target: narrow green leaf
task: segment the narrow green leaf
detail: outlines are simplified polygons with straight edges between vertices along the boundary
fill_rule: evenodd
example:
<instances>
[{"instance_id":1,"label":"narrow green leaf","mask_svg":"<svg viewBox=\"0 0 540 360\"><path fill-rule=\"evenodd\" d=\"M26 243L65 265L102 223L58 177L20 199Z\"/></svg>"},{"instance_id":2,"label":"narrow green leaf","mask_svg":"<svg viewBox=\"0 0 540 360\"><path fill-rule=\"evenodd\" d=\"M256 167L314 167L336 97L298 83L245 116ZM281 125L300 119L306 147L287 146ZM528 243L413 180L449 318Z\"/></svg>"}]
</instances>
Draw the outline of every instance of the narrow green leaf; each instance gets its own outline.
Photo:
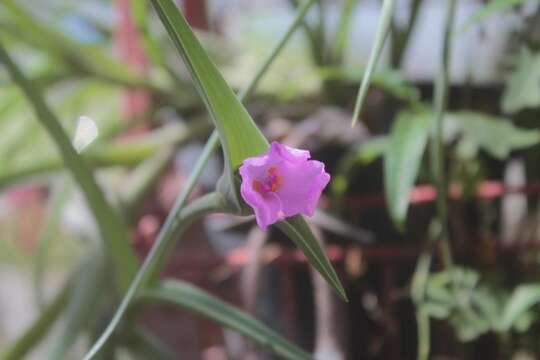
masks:
<instances>
[{"instance_id":1,"label":"narrow green leaf","mask_svg":"<svg viewBox=\"0 0 540 360\"><path fill-rule=\"evenodd\" d=\"M144 301L163 301L176 304L188 310L215 321L220 324L237 331L253 341L261 347L271 351L281 358L288 359L311 359L311 356L299 348L282 337L276 332L247 314L225 303L194 286L180 281L172 280L163 282L157 286L149 289L142 292L141 296Z\"/></svg>"},{"instance_id":2,"label":"narrow green leaf","mask_svg":"<svg viewBox=\"0 0 540 360\"><path fill-rule=\"evenodd\" d=\"M458 31L458 34L466 30L471 26L479 22L483 21L487 18L495 13L503 11L512 7L526 2L531 0L492 0L484 5L480 7L477 11L467 18L463 24ZM533 0L534 2L539 0Z\"/></svg>"},{"instance_id":3,"label":"narrow green leaf","mask_svg":"<svg viewBox=\"0 0 540 360\"><path fill-rule=\"evenodd\" d=\"M333 268L324 251L316 239L305 220L302 216L298 215L276 224L278 228L286 234L305 255L309 261L311 265L315 267L321 275L330 285L334 290L344 301L348 301L345 291L340 282Z\"/></svg>"},{"instance_id":4,"label":"narrow green leaf","mask_svg":"<svg viewBox=\"0 0 540 360\"><path fill-rule=\"evenodd\" d=\"M113 259L116 282L121 289L126 290L135 272L137 261L130 245L126 228L119 216L107 202L104 195L95 180L84 160L75 150L56 116L48 107L41 94L26 78L10 57L0 42L0 60L5 66L13 80L20 88L32 106L37 118L54 141L63 159L66 166L71 172L83 192L96 220L102 238L108 248L108 255Z\"/></svg>"},{"instance_id":5,"label":"narrow green leaf","mask_svg":"<svg viewBox=\"0 0 540 360\"><path fill-rule=\"evenodd\" d=\"M391 217L398 227L402 227L405 219L409 202L410 191L416 180L426 145L428 136L431 113L426 111L410 111L400 113L392 128L390 138L390 142L387 146L384 156L384 178L386 199Z\"/></svg>"},{"instance_id":6,"label":"narrow green leaf","mask_svg":"<svg viewBox=\"0 0 540 360\"><path fill-rule=\"evenodd\" d=\"M196 219L206 214L218 211L222 209L223 198L221 194L216 192L208 194L195 200L185 207L184 205L190 192L182 192L181 196L177 199L163 226L158 234L156 242L145 259L141 267L135 276L109 324L85 356L85 360L91 359L98 354L122 319L132 301L139 291L150 283L158 275L158 271L174 244L173 240L178 238L189 225ZM202 169L201 165L199 169L194 169L194 175L189 178L186 187L191 188L198 178ZM207 148L204 153L209 157L210 153Z\"/></svg>"},{"instance_id":7,"label":"narrow green leaf","mask_svg":"<svg viewBox=\"0 0 540 360\"><path fill-rule=\"evenodd\" d=\"M111 283L107 281L107 263L105 257L99 244L89 238L88 245L85 249L85 256L78 266L72 277L72 284L68 304L67 302L60 330L50 356L51 359L63 359L67 358L68 351L82 331L87 330L91 325L95 325L95 322L99 315L100 305L104 295Z\"/></svg>"},{"instance_id":8,"label":"narrow green leaf","mask_svg":"<svg viewBox=\"0 0 540 360\"><path fill-rule=\"evenodd\" d=\"M333 48L333 60L338 63L342 62L345 51L349 37L350 30L353 16L355 13L355 9L358 3L356 0L344 0L341 6L341 8L338 25Z\"/></svg>"},{"instance_id":9,"label":"narrow green leaf","mask_svg":"<svg viewBox=\"0 0 540 360\"><path fill-rule=\"evenodd\" d=\"M258 155L265 151L268 147L268 142L254 123L251 117L224 79L199 42L175 4L173 0L151 0L153 5L169 34L174 44L189 70L196 86L207 107L219 133L227 164L231 174L236 170L247 157Z\"/></svg>"},{"instance_id":10,"label":"narrow green leaf","mask_svg":"<svg viewBox=\"0 0 540 360\"><path fill-rule=\"evenodd\" d=\"M48 333L50 328L64 308L68 300L70 292L70 283L67 283L60 291L55 298L44 310L39 317L23 335L12 345L7 348L4 352L0 353L0 359L5 360L15 360L22 359L35 345L41 341L44 336Z\"/></svg>"},{"instance_id":11,"label":"narrow green leaf","mask_svg":"<svg viewBox=\"0 0 540 360\"><path fill-rule=\"evenodd\" d=\"M57 234L62 211L67 201L72 193L72 181L63 177L57 182L53 186L48 199L47 204L45 224L42 227L38 241L38 247L34 255L32 274L34 286L34 294L37 304L40 309L45 306L44 296L44 283L43 279L46 272L47 257L47 253L52 240Z\"/></svg>"},{"instance_id":12,"label":"narrow green leaf","mask_svg":"<svg viewBox=\"0 0 540 360\"><path fill-rule=\"evenodd\" d=\"M375 38L374 45L369 57L367 66L360 87L357 97L352 119L352 126L355 126L359 118L362 107L373 73L378 62L383 49L383 45L391 27L392 17L394 12L395 0L384 0L382 7L381 17Z\"/></svg>"}]
</instances>

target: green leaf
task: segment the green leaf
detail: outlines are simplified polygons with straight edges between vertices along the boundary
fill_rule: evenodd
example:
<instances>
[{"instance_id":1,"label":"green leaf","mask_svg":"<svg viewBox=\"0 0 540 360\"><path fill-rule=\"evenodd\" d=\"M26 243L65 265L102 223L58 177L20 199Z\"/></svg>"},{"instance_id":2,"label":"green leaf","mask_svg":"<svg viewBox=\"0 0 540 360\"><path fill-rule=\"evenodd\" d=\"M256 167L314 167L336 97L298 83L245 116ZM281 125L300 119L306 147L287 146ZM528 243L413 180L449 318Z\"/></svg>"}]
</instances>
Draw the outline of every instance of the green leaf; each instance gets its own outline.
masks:
<instances>
[{"instance_id":1,"label":"green leaf","mask_svg":"<svg viewBox=\"0 0 540 360\"><path fill-rule=\"evenodd\" d=\"M540 302L540 285L534 284L520 285L516 288L508 300L503 310L498 326L498 330L503 331L509 331L521 316L533 306Z\"/></svg>"},{"instance_id":2,"label":"green leaf","mask_svg":"<svg viewBox=\"0 0 540 360\"><path fill-rule=\"evenodd\" d=\"M47 335L51 326L56 320L65 307L69 298L70 290L70 283L67 283L60 291L53 300L44 310L39 317L23 335L12 345L7 348L4 352L0 353L0 358L3 360L16 360L21 359L38 343Z\"/></svg>"},{"instance_id":3,"label":"green leaf","mask_svg":"<svg viewBox=\"0 0 540 360\"><path fill-rule=\"evenodd\" d=\"M457 124L459 129L466 140L471 142L497 159L505 159L511 151L525 148L536 144L540 142L540 131L524 129L516 127L507 119L495 117L479 113L469 112L459 112L448 115L446 119L450 122Z\"/></svg>"},{"instance_id":4,"label":"green leaf","mask_svg":"<svg viewBox=\"0 0 540 360\"><path fill-rule=\"evenodd\" d=\"M468 29L472 25L485 20L487 18L497 12L503 11L510 8L510 7L518 5L531 0L492 0L484 5L478 10L466 19L463 25L459 29L458 34Z\"/></svg>"},{"instance_id":5,"label":"green leaf","mask_svg":"<svg viewBox=\"0 0 540 360\"><path fill-rule=\"evenodd\" d=\"M278 228L286 234L306 256L312 266L316 268L321 275L344 301L348 301L346 294L333 268L324 251L313 234L304 218L299 215L293 217L276 224Z\"/></svg>"},{"instance_id":6,"label":"green leaf","mask_svg":"<svg viewBox=\"0 0 540 360\"><path fill-rule=\"evenodd\" d=\"M268 142L254 123L251 117L224 79L219 71L204 50L175 4L172 0L152 0L152 4L161 19L181 57L189 70L195 84L218 130L228 168L231 176L247 157L259 155L269 147Z\"/></svg>"},{"instance_id":7,"label":"green leaf","mask_svg":"<svg viewBox=\"0 0 540 360\"><path fill-rule=\"evenodd\" d=\"M534 108L540 106L540 52L533 52L527 48L523 48L517 57L515 67L508 79L502 97L502 108L505 113L511 114L527 108Z\"/></svg>"},{"instance_id":8,"label":"green leaf","mask_svg":"<svg viewBox=\"0 0 540 360\"><path fill-rule=\"evenodd\" d=\"M384 156L384 179L386 199L391 217L398 227L402 227L405 219L409 202L410 192L416 180L426 145L430 126L431 113L427 111L409 111L400 113L391 130L390 141L386 148Z\"/></svg>"},{"instance_id":9,"label":"green leaf","mask_svg":"<svg viewBox=\"0 0 540 360\"><path fill-rule=\"evenodd\" d=\"M47 202L45 223L41 229L38 241L38 246L33 259L33 267L32 271L34 287L34 294L37 304L40 309L44 306L45 302L44 300L45 286L43 279L46 273L48 251L53 238L57 236L57 232L61 218L62 212L67 201L72 193L73 185L71 180L62 177L49 189L50 193Z\"/></svg>"},{"instance_id":10,"label":"green leaf","mask_svg":"<svg viewBox=\"0 0 540 360\"><path fill-rule=\"evenodd\" d=\"M92 359L100 351L121 321L132 301L141 289L149 285L159 273L161 267L171 249L175 244L173 240L181 236L184 230L195 220L206 214L222 210L223 198L222 194L216 192L207 194L191 202L188 206L184 206L190 191L183 191L175 203L157 237L156 242L145 259L141 267L135 276L112 318L108 325L85 356L85 360ZM196 168L185 186L190 189L193 186L202 170L202 166ZM211 153L208 144L203 151L205 156L209 156Z\"/></svg>"},{"instance_id":11,"label":"green leaf","mask_svg":"<svg viewBox=\"0 0 540 360\"><path fill-rule=\"evenodd\" d=\"M229 169L229 185L235 184L234 173L238 167L246 158L260 154L268 148L268 142L253 121L249 114L225 81L219 71L206 54L184 18L172 0L151 0L154 6L176 47L187 66L196 85L215 123L224 151L224 155ZM315 267L340 295L345 298L343 290L335 273L316 240L303 219L296 219L283 225L291 233L300 248L308 251L307 256ZM299 226L294 230L290 225ZM237 196L236 191L232 191L233 195ZM312 250L317 249L317 254ZM325 260L321 260L321 255Z\"/></svg>"},{"instance_id":12,"label":"green leaf","mask_svg":"<svg viewBox=\"0 0 540 360\"><path fill-rule=\"evenodd\" d=\"M356 101L352 119L352 126L354 126L358 120L362 107L374 70L382 52L384 43L390 29L395 5L395 0L384 0L381 13L382 13L375 38L374 45L369 57L367 66L359 90Z\"/></svg>"},{"instance_id":13,"label":"green leaf","mask_svg":"<svg viewBox=\"0 0 540 360\"><path fill-rule=\"evenodd\" d=\"M108 290L107 273L107 264L105 255L100 248L99 244L93 243L93 239L88 239L89 246L85 248L86 255L79 265L72 277L72 284L68 303L66 305L63 322L50 356L51 359L65 359L70 348L83 330L88 330L91 325L95 325L95 322L99 317L100 304L103 299L104 293Z\"/></svg>"},{"instance_id":14,"label":"green leaf","mask_svg":"<svg viewBox=\"0 0 540 360\"><path fill-rule=\"evenodd\" d=\"M56 116L45 102L40 92L26 78L15 63L11 59L0 42L0 61L5 65L13 80L20 88L32 106L38 120L50 135L62 156L65 165L71 172L83 192L96 220L102 238L114 263L115 278L120 289L126 289L135 273L137 261L130 245L126 228L119 216L107 202L103 193L97 184L92 173L81 156L75 150Z\"/></svg>"},{"instance_id":15,"label":"green leaf","mask_svg":"<svg viewBox=\"0 0 540 360\"><path fill-rule=\"evenodd\" d=\"M171 280L162 282L157 286L149 289L142 292L141 296L144 301L163 301L176 304L188 310L215 321L222 325L237 331L253 341L261 347L271 351L281 358L288 359L311 359L311 356L283 338L276 332L247 314L225 303L194 286L184 282Z\"/></svg>"}]
</instances>

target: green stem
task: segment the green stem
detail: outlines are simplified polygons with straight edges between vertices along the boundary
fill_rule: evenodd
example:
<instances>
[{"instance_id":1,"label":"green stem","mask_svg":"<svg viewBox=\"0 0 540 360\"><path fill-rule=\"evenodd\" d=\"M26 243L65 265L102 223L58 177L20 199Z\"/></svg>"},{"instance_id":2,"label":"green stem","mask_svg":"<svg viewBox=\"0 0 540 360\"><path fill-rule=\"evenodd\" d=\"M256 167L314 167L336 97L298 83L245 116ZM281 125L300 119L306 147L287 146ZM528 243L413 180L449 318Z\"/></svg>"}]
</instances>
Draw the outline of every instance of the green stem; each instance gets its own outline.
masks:
<instances>
[{"instance_id":1,"label":"green stem","mask_svg":"<svg viewBox=\"0 0 540 360\"><path fill-rule=\"evenodd\" d=\"M33 348L33 346L40 342L44 336L48 333L50 327L55 321L66 305L68 301L70 292L70 285L68 282L44 310L40 316L24 334L11 346L7 349L4 353L0 354L0 359L5 360L10 360L23 359L28 352Z\"/></svg>"},{"instance_id":2,"label":"green stem","mask_svg":"<svg viewBox=\"0 0 540 360\"><path fill-rule=\"evenodd\" d=\"M161 150L170 146L178 146L195 137L205 134L209 131L210 123L197 121L195 124L191 125L185 130L173 128L157 130L144 137L120 144L114 143L104 143L93 146L79 155L84 159L87 166L92 169L113 166L130 166L139 164L142 161L147 159ZM12 184L33 176L61 170L65 167L62 158L53 154L49 157L20 166L5 170L0 172L0 190Z\"/></svg>"},{"instance_id":3,"label":"green stem","mask_svg":"<svg viewBox=\"0 0 540 360\"><path fill-rule=\"evenodd\" d=\"M242 102L246 100L251 95L258 84L276 58L283 49L291 37L302 23L307 12L315 2L320 0L305 0L298 9L295 18L285 33L272 49L269 55L264 62L258 69L255 75L245 89L239 93L239 97Z\"/></svg>"},{"instance_id":4,"label":"green stem","mask_svg":"<svg viewBox=\"0 0 540 360\"><path fill-rule=\"evenodd\" d=\"M395 6L395 0L384 0L382 5L381 16L375 37L374 44L369 57L368 61L357 96L353 113L351 126L354 127L358 121L369 86L372 76L382 52L385 41L390 29Z\"/></svg>"},{"instance_id":5,"label":"green stem","mask_svg":"<svg viewBox=\"0 0 540 360\"><path fill-rule=\"evenodd\" d=\"M391 60L393 68L399 68L401 64L410 36L413 30L417 20L420 7L423 1L424 0L413 0L411 6L410 13L406 28L404 30L398 29L393 23L392 28L392 37Z\"/></svg>"},{"instance_id":6,"label":"green stem","mask_svg":"<svg viewBox=\"0 0 540 360\"><path fill-rule=\"evenodd\" d=\"M434 106L435 120L431 145L431 165L432 175L435 181L437 190L437 195L436 202L438 217L441 224L441 231L440 238L443 264L447 268L452 266L452 257L449 242L449 235L447 205L447 185L444 167L443 122L448 100L449 78L449 66L451 55L451 35L453 31L453 27L455 10L455 0L447 0L447 10L445 22L442 59L439 73L436 82L433 108Z\"/></svg>"},{"instance_id":7,"label":"green stem","mask_svg":"<svg viewBox=\"0 0 540 360\"><path fill-rule=\"evenodd\" d=\"M416 310L416 318L418 330L418 347L417 360L429 360L430 344L430 326L429 322L430 320L428 315L423 308L421 304Z\"/></svg>"},{"instance_id":8,"label":"green stem","mask_svg":"<svg viewBox=\"0 0 540 360\"><path fill-rule=\"evenodd\" d=\"M449 65L451 49L450 45L455 9L455 0L447 0L447 9L444 32L444 40L441 67L436 84L434 100L435 123L433 127L433 135L430 149L432 174L435 180L437 189L437 206L438 222L432 223L441 227L430 231L430 238L424 250L418 260L411 288L411 295L416 308L416 312L418 331L418 348L417 359L422 360L429 359L430 336L429 316L424 312L425 291L432 259L433 247L440 241L444 267L448 269L453 264L449 242L449 236L447 206L446 183L444 167L444 152L442 135L444 114L447 106L449 75Z\"/></svg>"},{"instance_id":9,"label":"green stem","mask_svg":"<svg viewBox=\"0 0 540 360\"><path fill-rule=\"evenodd\" d=\"M28 81L19 68L13 61L0 41L0 60L5 66L14 82L18 85L32 106L38 120L47 131L55 143L66 166L71 172L83 192L95 218L102 238L108 248L108 254L114 261L114 270L118 287L122 290L127 289L136 270L136 259L129 243L127 230L119 216L107 202L103 193L97 184L91 171L83 159L74 149L71 142L54 113L49 108L40 92Z\"/></svg>"},{"instance_id":10,"label":"green stem","mask_svg":"<svg viewBox=\"0 0 540 360\"><path fill-rule=\"evenodd\" d=\"M344 0L341 9L339 22L335 39L335 42L332 53L332 61L336 64L341 64L343 61L344 53L347 45L348 37L350 32L351 22L357 2L356 0Z\"/></svg>"}]
</instances>

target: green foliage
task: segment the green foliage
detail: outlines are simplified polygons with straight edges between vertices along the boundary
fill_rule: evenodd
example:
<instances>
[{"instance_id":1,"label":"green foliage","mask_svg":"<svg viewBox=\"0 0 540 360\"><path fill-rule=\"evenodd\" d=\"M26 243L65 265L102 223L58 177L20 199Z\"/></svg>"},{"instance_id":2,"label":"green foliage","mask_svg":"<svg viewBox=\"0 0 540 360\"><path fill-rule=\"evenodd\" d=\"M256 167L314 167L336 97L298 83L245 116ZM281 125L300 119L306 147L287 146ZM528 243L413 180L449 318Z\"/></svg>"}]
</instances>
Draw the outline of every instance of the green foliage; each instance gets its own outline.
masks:
<instances>
[{"instance_id":1,"label":"green foliage","mask_svg":"<svg viewBox=\"0 0 540 360\"><path fill-rule=\"evenodd\" d=\"M430 120L432 113L424 110L416 111L401 112L395 122L392 128L390 138L384 154L384 175L386 199L391 217L398 226L402 229L407 211L409 201L410 191L416 180L426 145L430 128Z\"/></svg>"},{"instance_id":2,"label":"green foliage","mask_svg":"<svg viewBox=\"0 0 540 360\"><path fill-rule=\"evenodd\" d=\"M515 68L510 74L503 94L502 103L502 108L505 113L515 113L524 109L538 107L540 103L540 52L534 52L527 48L523 48L515 60Z\"/></svg>"},{"instance_id":3,"label":"green foliage","mask_svg":"<svg viewBox=\"0 0 540 360\"><path fill-rule=\"evenodd\" d=\"M450 126L454 126L453 132L457 135L461 135L461 142L466 142L470 150L469 156L476 156L476 149L480 149L486 152L495 158L502 160L508 157L511 151L523 149L539 143L540 141L540 131L524 129L515 126L507 119L490 116L481 113L469 112L459 112L449 114L445 120L448 121Z\"/></svg>"},{"instance_id":4,"label":"green foliage","mask_svg":"<svg viewBox=\"0 0 540 360\"><path fill-rule=\"evenodd\" d=\"M0 43L0 60L5 65L13 80L21 89L34 109L35 115L54 141L67 167L71 172L83 192L97 222L101 236L108 249L108 253L114 260L114 268L117 286L122 289L126 289L135 272L136 260L128 241L127 230L119 216L107 202L104 195L98 186L91 172L81 157L74 149L69 139L54 113L50 110L39 91L27 79L12 60Z\"/></svg>"},{"instance_id":5,"label":"green foliage","mask_svg":"<svg viewBox=\"0 0 540 360\"><path fill-rule=\"evenodd\" d=\"M239 203L234 174L241 163L248 157L259 155L268 148L268 142L256 125L247 111L229 87L196 38L182 15L171 0L153 0L152 3L156 10L181 56L185 62L207 108L213 119L220 138L228 171L225 191L227 195L231 195L232 201ZM339 295L345 299L344 292L331 265L303 219L299 217L293 220L283 221L282 230L287 229L302 250L310 250L306 255L312 264ZM316 252L311 251L316 248Z\"/></svg>"},{"instance_id":6,"label":"green foliage","mask_svg":"<svg viewBox=\"0 0 540 360\"><path fill-rule=\"evenodd\" d=\"M495 13L503 11L515 6L528 2L533 2L538 0L491 0L482 6L466 20L459 30L459 32L467 30L470 26L478 23L483 21Z\"/></svg>"},{"instance_id":7,"label":"green foliage","mask_svg":"<svg viewBox=\"0 0 540 360\"><path fill-rule=\"evenodd\" d=\"M479 273L470 269L455 267L455 268L430 275L428 279L426 290L426 299L423 307L432 318L439 319L448 319L460 340L466 342L471 341L488 332L493 332L504 334L513 331L526 332L535 320L532 310L540 301L540 287L536 284L527 284L518 286L511 293L492 284L481 284Z\"/></svg>"},{"instance_id":8,"label":"green foliage","mask_svg":"<svg viewBox=\"0 0 540 360\"><path fill-rule=\"evenodd\" d=\"M173 2L169 0L153 0L152 2L170 37L189 70L193 80L210 114L219 133L226 160L227 166L231 174L239 167L245 158L261 154L268 148L268 143L260 131L255 125L249 114L238 99L208 56L191 30L186 21Z\"/></svg>"},{"instance_id":9,"label":"green foliage","mask_svg":"<svg viewBox=\"0 0 540 360\"><path fill-rule=\"evenodd\" d=\"M352 126L354 126L358 120L366 94L368 90L371 79L382 52L384 43L391 27L395 4L395 0L384 0L382 7L382 14L375 38L373 48L370 54L367 66L358 93L354 109L352 120Z\"/></svg>"},{"instance_id":10,"label":"green foliage","mask_svg":"<svg viewBox=\"0 0 540 360\"><path fill-rule=\"evenodd\" d=\"M252 340L260 347L271 351L281 358L288 359L311 359L311 357L305 352L284 339L276 332L245 313L209 295L203 291L185 282L171 280L162 282L157 285L146 290L140 295L143 300L155 302L166 302L179 305L188 310L217 322L222 325L237 331L241 334Z\"/></svg>"}]
</instances>

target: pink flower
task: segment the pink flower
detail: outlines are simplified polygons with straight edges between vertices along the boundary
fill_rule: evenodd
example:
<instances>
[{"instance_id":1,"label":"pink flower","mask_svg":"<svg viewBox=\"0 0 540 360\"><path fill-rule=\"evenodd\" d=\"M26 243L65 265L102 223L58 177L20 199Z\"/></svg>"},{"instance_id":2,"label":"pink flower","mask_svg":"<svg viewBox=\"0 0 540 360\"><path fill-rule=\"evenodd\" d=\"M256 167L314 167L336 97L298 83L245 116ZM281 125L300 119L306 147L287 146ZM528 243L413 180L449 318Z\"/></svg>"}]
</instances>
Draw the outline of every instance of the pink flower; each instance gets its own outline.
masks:
<instances>
[{"instance_id":1,"label":"pink flower","mask_svg":"<svg viewBox=\"0 0 540 360\"><path fill-rule=\"evenodd\" d=\"M330 180L330 175L326 173L322 162L311 160L309 151L289 147L274 141L267 153L260 156L245 159L239 170L242 179L241 188L241 194L246 203L252 207L255 213L257 224L263 229L272 224L285 218L300 214L312 216L314 212L322 191Z\"/></svg>"}]
</instances>

